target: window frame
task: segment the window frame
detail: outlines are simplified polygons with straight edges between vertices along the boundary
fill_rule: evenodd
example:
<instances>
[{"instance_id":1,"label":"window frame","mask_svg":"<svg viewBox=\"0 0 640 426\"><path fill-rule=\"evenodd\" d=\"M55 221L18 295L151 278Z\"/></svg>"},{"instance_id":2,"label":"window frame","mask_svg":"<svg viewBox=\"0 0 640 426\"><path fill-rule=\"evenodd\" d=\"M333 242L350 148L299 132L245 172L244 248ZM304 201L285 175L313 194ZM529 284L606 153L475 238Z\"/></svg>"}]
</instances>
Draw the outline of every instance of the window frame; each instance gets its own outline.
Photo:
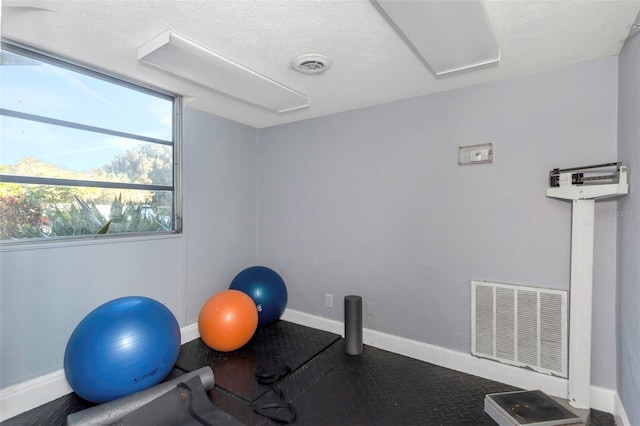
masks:
<instances>
[{"instance_id":1,"label":"window frame","mask_svg":"<svg viewBox=\"0 0 640 426\"><path fill-rule=\"evenodd\" d=\"M112 239L116 238L155 239L159 237L182 234L182 157L183 101L182 96L159 88L112 73L84 63L73 60L4 38L0 38L1 49L94 78L132 90L167 100L172 101L172 142L154 138L101 127L0 108L0 115L50 125L91 132L95 134L102 134L173 147L173 168L172 185L144 184L42 177L6 175L0 174L0 183L35 184L58 186L121 189L153 190L172 191L172 231L148 231L78 235L0 240L0 248L26 244L39 244L47 242L65 243L75 241Z\"/></svg>"}]
</instances>

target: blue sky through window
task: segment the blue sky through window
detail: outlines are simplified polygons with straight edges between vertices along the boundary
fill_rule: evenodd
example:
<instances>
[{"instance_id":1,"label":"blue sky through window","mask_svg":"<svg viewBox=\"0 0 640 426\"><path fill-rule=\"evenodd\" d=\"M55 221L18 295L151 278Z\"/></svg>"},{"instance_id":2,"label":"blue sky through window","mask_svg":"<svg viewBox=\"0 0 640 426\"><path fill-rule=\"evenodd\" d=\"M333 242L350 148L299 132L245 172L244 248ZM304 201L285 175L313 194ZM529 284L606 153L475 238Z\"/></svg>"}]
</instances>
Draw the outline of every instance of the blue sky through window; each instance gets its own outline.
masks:
<instances>
[{"instance_id":1,"label":"blue sky through window","mask_svg":"<svg viewBox=\"0 0 640 426\"><path fill-rule=\"evenodd\" d=\"M3 62L0 66L0 107L6 109L89 125L169 141L173 139L172 131L173 105L172 100L141 92L64 68L51 65L35 60L24 60L9 52L3 51ZM142 141L50 125L10 117L0 116L0 165L12 165L21 157L31 157L68 170L85 171L104 166L117 156L143 143Z\"/></svg>"}]
</instances>

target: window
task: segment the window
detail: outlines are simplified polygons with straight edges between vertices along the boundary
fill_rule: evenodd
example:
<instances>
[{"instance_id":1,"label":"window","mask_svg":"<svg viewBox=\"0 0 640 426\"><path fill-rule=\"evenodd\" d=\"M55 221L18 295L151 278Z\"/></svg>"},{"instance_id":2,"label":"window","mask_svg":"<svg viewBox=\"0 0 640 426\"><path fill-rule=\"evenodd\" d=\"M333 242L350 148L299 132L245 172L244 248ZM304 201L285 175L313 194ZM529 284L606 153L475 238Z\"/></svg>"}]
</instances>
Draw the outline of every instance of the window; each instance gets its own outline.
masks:
<instances>
[{"instance_id":1,"label":"window","mask_svg":"<svg viewBox=\"0 0 640 426\"><path fill-rule=\"evenodd\" d=\"M181 98L120 80L27 48L3 41L0 55L0 240L7 241L95 236L102 234L134 235L176 232L180 230L178 194L178 138Z\"/></svg>"}]
</instances>

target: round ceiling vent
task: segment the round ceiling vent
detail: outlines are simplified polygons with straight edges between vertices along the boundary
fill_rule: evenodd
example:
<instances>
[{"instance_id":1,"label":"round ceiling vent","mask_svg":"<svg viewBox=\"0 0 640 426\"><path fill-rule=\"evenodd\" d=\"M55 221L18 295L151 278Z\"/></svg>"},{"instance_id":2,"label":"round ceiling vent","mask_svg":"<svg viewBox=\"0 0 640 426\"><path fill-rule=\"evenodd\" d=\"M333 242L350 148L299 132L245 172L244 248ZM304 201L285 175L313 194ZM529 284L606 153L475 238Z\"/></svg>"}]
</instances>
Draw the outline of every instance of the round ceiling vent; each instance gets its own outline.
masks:
<instances>
[{"instance_id":1,"label":"round ceiling vent","mask_svg":"<svg viewBox=\"0 0 640 426\"><path fill-rule=\"evenodd\" d=\"M314 54L306 54L295 58L292 62L293 69L304 74L311 75L323 73L330 68L332 64L332 60L324 55Z\"/></svg>"}]
</instances>

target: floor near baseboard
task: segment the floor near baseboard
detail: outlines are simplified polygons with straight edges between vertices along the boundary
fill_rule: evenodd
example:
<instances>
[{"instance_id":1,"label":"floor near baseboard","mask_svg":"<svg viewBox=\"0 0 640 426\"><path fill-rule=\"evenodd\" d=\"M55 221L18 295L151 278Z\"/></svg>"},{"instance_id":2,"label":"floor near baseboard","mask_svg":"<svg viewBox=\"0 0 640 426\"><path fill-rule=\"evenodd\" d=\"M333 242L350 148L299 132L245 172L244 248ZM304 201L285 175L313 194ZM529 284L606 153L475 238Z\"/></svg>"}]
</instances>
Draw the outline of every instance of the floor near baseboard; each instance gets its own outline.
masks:
<instances>
[{"instance_id":1,"label":"floor near baseboard","mask_svg":"<svg viewBox=\"0 0 640 426\"><path fill-rule=\"evenodd\" d=\"M183 344L176 366L170 376L172 378L204 366L211 366L214 372L216 387L208 393L211 401L218 407L247 425L275 425L279 424L254 412L254 406L282 401L280 394L295 407L296 415L293 425L459 425L488 426L496 424L483 410L485 394L518 390L511 386L459 372L365 345L361 355L346 355L344 349L344 340L338 335L279 320L276 324L259 329L254 337L245 347L227 354L211 350L199 339ZM72 393L1 423L2 426L29 425L64 425L68 414L87 408L92 405ZM257 382L255 375L256 370L277 371L286 365L292 371L277 383L277 389ZM615 426L614 418L610 414L592 410L590 425L595 426Z\"/></svg>"}]
</instances>

